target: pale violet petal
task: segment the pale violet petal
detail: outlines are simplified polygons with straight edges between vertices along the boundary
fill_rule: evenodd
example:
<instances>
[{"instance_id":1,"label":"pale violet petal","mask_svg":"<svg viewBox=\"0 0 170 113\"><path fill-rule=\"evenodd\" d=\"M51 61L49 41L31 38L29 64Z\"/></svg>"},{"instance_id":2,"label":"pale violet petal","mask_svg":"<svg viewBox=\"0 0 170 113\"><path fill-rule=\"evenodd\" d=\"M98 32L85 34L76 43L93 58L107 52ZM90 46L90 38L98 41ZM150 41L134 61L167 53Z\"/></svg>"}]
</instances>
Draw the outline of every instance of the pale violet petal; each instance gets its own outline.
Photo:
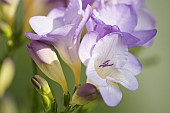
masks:
<instances>
[{"instance_id":1,"label":"pale violet petal","mask_svg":"<svg viewBox=\"0 0 170 113\"><path fill-rule=\"evenodd\" d=\"M128 70L134 75L135 75L135 76L140 74L142 70L142 64L140 62L135 56L130 53L128 53L128 56L126 64L125 63L124 68Z\"/></svg>"},{"instance_id":2,"label":"pale violet petal","mask_svg":"<svg viewBox=\"0 0 170 113\"><path fill-rule=\"evenodd\" d=\"M88 22L86 24L86 28L88 32L93 31L94 31L94 28L95 24L92 20L91 17Z\"/></svg>"},{"instance_id":3,"label":"pale violet petal","mask_svg":"<svg viewBox=\"0 0 170 113\"><path fill-rule=\"evenodd\" d=\"M69 34L69 33L73 27L75 25L71 24L67 24L69 25L64 25L51 31L52 32L48 33L48 35L52 35L56 36L57 39L57 36L63 36L64 37Z\"/></svg>"},{"instance_id":4,"label":"pale violet petal","mask_svg":"<svg viewBox=\"0 0 170 113\"><path fill-rule=\"evenodd\" d=\"M136 31L141 30L150 30L155 28L156 24L156 20L155 19L150 12L146 9L140 9L142 10L138 10L137 13L138 20L137 25L135 28Z\"/></svg>"},{"instance_id":5,"label":"pale violet petal","mask_svg":"<svg viewBox=\"0 0 170 113\"><path fill-rule=\"evenodd\" d=\"M55 42L56 40L56 39L52 37L48 37L45 35L40 35L28 32L25 33L25 34L27 38L29 38L31 40L37 40L51 42Z\"/></svg>"},{"instance_id":6,"label":"pale violet petal","mask_svg":"<svg viewBox=\"0 0 170 113\"><path fill-rule=\"evenodd\" d=\"M118 105L122 98L122 93L119 87L115 85L109 85L107 86L106 86L102 87L104 86L99 86L99 90L104 101L107 105L112 107Z\"/></svg>"},{"instance_id":7,"label":"pale violet petal","mask_svg":"<svg viewBox=\"0 0 170 113\"><path fill-rule=\"evenodd\" d=\"M44 35L52 31L53 27L53 19L50 18L45 16L36 16L32 17L29 21L29 22L32 28L36 33L40 35Z\"/></svg>"},{"instance_id":8,"label":"pale violet petal","mask_svg":"<svg viewBox=\"0 0 170 113\"><path fill-rule=\"evenodd\" d=\"M151 29L153 30L146 30L136 31L131 34L140 40L140 41L137 42L135 46L146 46L143 44L145 44L150 41L153 40L153 39L155 36L157 32L157 30L155 29Z\"/></svg>"},{"instance_id":9,"label":"pale violet petal","mask_svg":"<svg viewBox=\"0 0 170 113\"><path fill-rule=\"evenodd\" d=\"M87 65L89 60L91 56L91 51L93 47L96 43L98 34L97 32L90 32L86 34L83 38L79 48L79 56L81 60L84 65Z\"/></svg>"},{"instance_id":10,"label":"pale violet petal","mask_svg":"<svg viewBox=\"0 0 170 113\"><path fill-rule=\"evenodd\" d=\"M121 3L129 5L133 5L133 7L138 8L143 8L144 6L144 0L114 0L112 1L117 1L117 3Z\"/></svg>"},{"instance_id":11,"label":"pale violet petal","mask_svg":"<svg viewBox=\"0 0 170 113\"><path fill-rule=\"evenodd\" d=\"M128 70L124 68L120 69L117 69L119 70L115 71L108 76L107 77L106 79L114 82L119 83L128 89L133 91L138 89L138 82L135 76Z\"/></svg>"},{"instance_id":12,"label":"pale violet petal","mask_svg":"<svg viewBox=\"0 0 170 113\"><path fill-rule=\"evenodd\" d=\"M77 28L75 32L75 36L73 37L77 38L78 42L80 40L80 36L83 29L85 25L88 21L90 18L92 14L92 10L91 6L88 5L84 12L83 18L82 19Z\"/></svg>"},{"instance_id":13,"label":"pale violet petal","mask_svg":"<svg viewBox=\"0 0 170 113\"><path fill-rule=\"evenodd\" d=\"M124 39L125 39L128 46L128 48L132 48L136 46L136 42L137 43L141 40L137 38L131 34L126 32L120 32L120 33Z\"/></svg>"},{"instance_id":14,"label":"pale violet petal","mask_svg":"<svg viewBox=\"0 0 170 113\"><path fill-rule=\"evenodd\" d=\"M53 19L59 18L64 16L65 12L66 9L63 7L60 7L52 9L48 14L48 18L49 16L52 20Z\"/></svg>"},{"instance_id":15,"label":"pale violet petal","mask_svg":"<svg viewBox=\"0 0 170 113\"><path fill-rule=\"evenodd\" d=\"M87 4L92 5L95 0L82 0L82 8L84 9L89 5Z\"/></svg>"},{"instance_id":16,"label":"pale violet petal","mask_svg":"<svg viewBox=\"0 0 170 113\"><path fill-rule=\"evenodd\" d=\"M128 32L132 32L134 29L137 23L137 18L136 13L133 8L132 6L123 4L115 4L117 5L112 5L104 8L98 12L98 14L95 13L95 17L96 16L100 19L105 23L108 25L117 25L120 29L121 31Z\"/></svg>"},{"instance_id":17,"label":"pale violet petal","mask_svg":"<svg viewBox=\"0 0 170 113\"><path fill-rule=\"evenodd\" d=\"M32 41L30 44L30 45L32 49L39 59L40 60L42 60L40 61L48 64L50 64L55 60L59 61L58 60L58 59L54 50L48 45L42 42L38 41Z\"/></svg>"},{"instance_id":18,"label":"pale violet petal","mask_svg":"<svg viewBox=\"0 0 170 113\"><path fill-rule=\"evenodd\" d=\"M148 41L148 42L142 45L145 47L151 47L154 41L154 39L152 39Z\"/></svg>"},{"instance_id":19,"label":"pale violet petal","mask_svg":"<svg viewBox=\"0 0 170 113\"><path fill-rule=\"evenodd\" d=\"M70 66L72 65L76 65L76 64L80 63L79 57L78 54L78 47L77 43L75 43L67 42L67 39L65 38L58 38L57 42L52 44L57 50L59 53L61 57L64 61L64 62Z\"/></svg>"},{"instance_id":20,"label":"pale violet petal","mask_svg":"<svg viewBox=\"0 0 170 113\"><path fill-rule=\"evenodd\" d=\"M80 17L82 13L82 1L80 0L70 0L69 4L66 10L64 17L65 24L72 24L78 22L76 21L80 21Z\"/></svg>"}]
</instances>

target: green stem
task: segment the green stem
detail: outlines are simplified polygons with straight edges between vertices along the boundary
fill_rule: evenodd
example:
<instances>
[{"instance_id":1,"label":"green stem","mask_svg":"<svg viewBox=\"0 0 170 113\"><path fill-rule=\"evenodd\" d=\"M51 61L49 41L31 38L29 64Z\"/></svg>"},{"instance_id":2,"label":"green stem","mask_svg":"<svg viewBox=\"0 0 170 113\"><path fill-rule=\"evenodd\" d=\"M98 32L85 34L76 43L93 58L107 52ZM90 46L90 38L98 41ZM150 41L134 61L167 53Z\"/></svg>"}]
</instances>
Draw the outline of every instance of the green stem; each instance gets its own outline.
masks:
<instances>
[{"instance_id":1,"label":"green stem","mask_svg":"<svg viewBox=\"0 0 170 113\"><path fill-rule=\"evenodd\" d=\"M37 109L39 106L38 95L34 88L33 87L32 96L32 100L31 113L38 113L38 109ZM32 61L33 75L33 76L37 74L37 69L36 65L32 59Z\"/></svg>"}]
</instances>

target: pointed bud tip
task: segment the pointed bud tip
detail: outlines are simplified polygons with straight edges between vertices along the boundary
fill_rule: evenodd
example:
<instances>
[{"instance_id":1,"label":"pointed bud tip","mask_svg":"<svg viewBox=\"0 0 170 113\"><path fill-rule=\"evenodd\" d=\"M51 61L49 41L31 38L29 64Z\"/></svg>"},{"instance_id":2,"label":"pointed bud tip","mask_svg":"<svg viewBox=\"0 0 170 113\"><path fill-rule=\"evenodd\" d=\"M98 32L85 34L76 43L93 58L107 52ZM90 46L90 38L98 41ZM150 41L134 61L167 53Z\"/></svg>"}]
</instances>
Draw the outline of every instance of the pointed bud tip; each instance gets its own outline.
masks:
<instances>
[{"instance_id":1,"label":"pointed bud tip","mask_svg":"<svg viewBox=\"0 0 170 113\"><path fill-rule=\"evenodd\" d=\"M35 75L35 76L31 78L31 81L37 91L42 95L46 95L50 93L51 91L49 86L46 80L40 76L39 75Z\"/></svg>"}]
</instances>

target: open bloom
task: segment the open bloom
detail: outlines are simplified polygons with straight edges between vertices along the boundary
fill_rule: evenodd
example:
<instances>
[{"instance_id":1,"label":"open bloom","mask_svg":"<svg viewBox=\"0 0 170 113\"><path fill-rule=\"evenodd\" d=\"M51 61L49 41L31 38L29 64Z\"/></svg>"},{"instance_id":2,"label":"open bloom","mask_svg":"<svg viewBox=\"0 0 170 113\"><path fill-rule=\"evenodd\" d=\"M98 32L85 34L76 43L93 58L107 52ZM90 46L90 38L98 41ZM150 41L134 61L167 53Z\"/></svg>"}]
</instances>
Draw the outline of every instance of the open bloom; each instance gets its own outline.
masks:
<instances>
[{"instance_id":1,"label":"open bloom","mask_svg":"<svg viewBox=\"0 0 170 113\"><path fill-rule=\"evenodd\" d=\"M126 2L122 0L119 1L113 0L115 2L109 5L106 5L100 9L96 10L94 10L94 15L91 21L90 20L87 26L87 29L90 31L94 30L99 32L100 31L104 31L108 32L104 34L106 34L113 31L111 26L115 26L116 25L119 30L119 31L127 33L138 39L140 40L134 44L136 45L129 47L143 46L148 47L146 46L150 46L153 39L157 32L155 28L155 21L151 14L141 6L143 6L144 5L138 6L140 5L139 1L141 2L140 0L136 0L139 2L135 2L134 0L127 0ZM141 5L143 3L142 1Z\"/></svg>"},{"instance_id":2,"label":"open bloom","mask_svg":"<svg viewBox=\"0 0 170 113\"><path fill-rule=\"evenodd\" d=\"M63 90L66 94L68 91L67 84L64 76L63 71L61 67L60 63L56 54L54 50L48 45L42 42L38 41L32 41L29 46L28 44L27 47L28 51L33 59L37 65L45 75L46 75L51 79L55 81L61 85L63 89Z\"/></svg>"},{"instance_id":3,"label":"open bloom","mask_svg":"<svg viewBox=\"0 0 170 113\"><path fill-rule=\"evenodd\" d=\"M58 51L61 57L64 61L65 63L69 65L73 72L75 76L75 82L77 87L79 84L80 68L81 64L78 55L78 51L80 40L80 36L83 28L86 23L90 17L91 15L91 8L89 5L83 13L82 6L82 1L80 0L71 0L67 8L56 8L51 11L48 15L49 16L36 16L31 18L30 20L30 24L33 29L37 34L30 33L26 33L26 36L32 40L40 40L50 42Z\"/></svg>"},{"instance_id":4,"label":"open bloom","mask_svg":"<svg viewBox=\"0 0 170 113\"><path fill-rule=\"evenodd\" d=\"M128 48L127 43L122 35L118 33L111 33L98 40L97 39L99 35L99 33L95 32L89 32L89 33L85 35L80 46L79 54L82 62L87 66L86 73L89 80L98 87L101 94L105 102L108 106L116 106L120 101L122 97L122 94L119 88L118 84L122 85L130 90L136 90L138 87L138 83L135 77L137 75L141 72L142 67L141 64L135 56L128 52Z\"/></svg>"}]
</instances>

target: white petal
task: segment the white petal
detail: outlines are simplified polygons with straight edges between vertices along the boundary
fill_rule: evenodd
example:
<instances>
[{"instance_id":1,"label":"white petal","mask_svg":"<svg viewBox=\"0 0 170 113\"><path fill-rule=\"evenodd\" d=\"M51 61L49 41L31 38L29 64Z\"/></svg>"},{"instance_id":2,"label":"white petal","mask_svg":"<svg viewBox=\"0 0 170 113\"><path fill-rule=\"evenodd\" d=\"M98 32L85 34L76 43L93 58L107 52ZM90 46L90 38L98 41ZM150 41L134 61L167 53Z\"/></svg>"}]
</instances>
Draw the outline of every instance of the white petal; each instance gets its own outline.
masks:
<instances>
[{"instance_id":1,"label":"white petal","mask_svg":"<svg viewBox=\"0 0 170 113\"><path fill-rule=\"evenodd\" d=\"M59 7L61 8L55 8L50 11L48 15L48 17L52 18L53 19L63 17L65 13L65 8L63 7Z\"/></svg>"},{"instance_id":2,"label":"white petal","mask_svg":"<svg viewBox=\"0 0 170 113\"><path fill-rule=\"evenodd\" d=\"M103 99L107 105L112 107L118 105L122 97L122 93L118 86L114 85L109 85L105 87L100 87L99 85L99 88L100 92Z\"/></svg>"},{"instance_id":3,"label":"white petal","mask_svg":"<svg viewBox=\"0 0 170 113\"><path fill-rule=\"evenodd\" d=\"M111 33L107 35L103 38L99 40L96 44L92 53L92 57L95 57L96 59L95 63L96 67L94 68L98 69L98 68L102 69L102 67L100 68L101 67L99 66L104 64L107 60L110 65L113 64L113 66L109 66L107 67L119 68L125 65L127 58L128 48L125 40L118 34ZM107 68L106 66L105 68Z\"/></svg>"},{"instance_id":4,"label":"white petal","mask_svg":"<svg viewBox=\"0 0 170 113\"><path fill-rule=\"evenodd\" d=\"M136 75L140 74L140 73L142 70L142 65L138 59L133 55L130 53L128 53L127 63L124 65L124 68L128 70L134 75Z\"/></svg>"},{"instance_id":5,"label":"white petal","mask_svg":"<svg viewBox=\"0 0 170 113\"><path fill-rule=\"evenodd\" d=\"M138 82L133 74L129 71L125 69L120 69L116 72L115 70L112 74L109 75L111 76L106 78L109 79L113 81L114 82L119 83L128 89L133 91L138 89Z\"/></svg>"},{"instance_id":6,"label":"white petal","mask_svg":"<svg viewBox=\"0 0 170 113\"><path fill-rule=\"evenodd\" d=\"M91 57L91 51L93 47L96 43L97 38L98 34L97 32L90 32L84 36L80 45L79 50L79 56L84 65L87 65L88 63L89 58Z\"/></svg>"},{"instance_id":7,"label":"white petal","mask_svg":"<svg viewBox=\"0 0 170 113\"><path fill-rule=\"evenodd\" d=\"M88 64L86 71L87 78L93 83L98 86L107 86L106 79L102 79L97 73L94 66L94 60L96 59L91 58Z\"/></svg>"},{"instance_id":8,"label":"white petal","mask_svg":"<svg viewBox=\"0 0 170 113\"><path fill-rule=\"evenodd\" d=\"M36 33L40 35L44 35L50 32L51 30L52 32L53 26L53 20L51 18L43 16L36 16L32 17L29 21L29 22L32 28Z\"/></svg>"}]
</instances>

